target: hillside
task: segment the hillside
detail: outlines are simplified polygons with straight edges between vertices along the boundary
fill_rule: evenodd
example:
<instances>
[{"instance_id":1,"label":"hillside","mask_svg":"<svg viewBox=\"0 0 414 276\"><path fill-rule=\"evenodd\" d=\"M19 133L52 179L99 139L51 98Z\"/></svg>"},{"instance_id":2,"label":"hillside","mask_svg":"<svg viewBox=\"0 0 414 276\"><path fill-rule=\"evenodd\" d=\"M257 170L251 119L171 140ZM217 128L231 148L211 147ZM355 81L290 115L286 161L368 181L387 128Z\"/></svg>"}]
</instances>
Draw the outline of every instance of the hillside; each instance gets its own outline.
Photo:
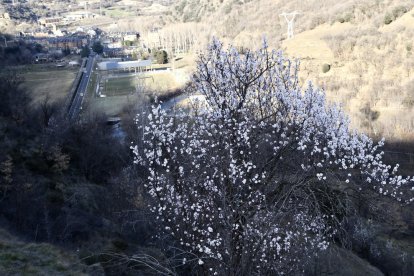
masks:
<instances>
[{"instance_id":1,"label":"hillside","mask_svg":"<svg viewBox=\"0 0 414 276\"><path fill-rule=\"evenodd\" d=\"M329 98L333 101L343 104L354 120L354 126L364 130L375 136L381 136L401 140L412 139L413 121L414 114L412 109L413 103L413 81L412 70L414 64L412 56L412 42L406 39L413 36L414 30L414 10L412 9L388 25L383 24L376 28L374 24L359 26L351 22L328 24L322 24L314 29L300 33L293 39L282 43L284 49L289 55L302 58L302 79L316 80L319 86L326 88ZM329 64L330 68L329 72L323 72L323 64Z\"/></svg>"},{"instance_id":2,"label":"hillside","mask_svg":"<svg viewBox=\"0 0 414 276\"><path fill-rule=\"evenodd\" d=\"M410 39L414 33L414 2L409 0L389 1L351 0L338 2L333 0L317 1L283 1L271 0L243 1L225 0L220 1L182 0L175 3L169 17L163 17L165 30L173 30L178 22L196 30L197 41L204 45L212 36L216 36L233 45L253 48L257 48L264 35L271 47L284 50L289 56L301 59L301 79L304 85L306 80L311 80L326 89L329 99L344 105L353 120L354 127L364 130L373 136L383 136L397 140L412 139L414 124L414 113L412 108L414 104L413 53L413 43ZM286 41L286 23L279 13L296 11L301 13L296 16L294 29L295 37ZM322 66L329 68L329 72L323 72Z\"/></svg>"},{"instance_id":3,"label":"hillside","mask_svg":"<svg viewBox=\"0 0 414 276\"><path fill-rule=\"evenodd\" d=\"M64 251L52 245L44 243L39 244L33 243L26 243L19 240L4 230L0 228L0 274L3 275L84 275L90 275L90 273L95 272L95 275L103 275L98 273L99 270L88 269L86 265L82 264L78 258L72 254L64 252Z\"/></svg>"},{"instance_id":4,"label":"hillside","mask_svg":"<svg viewBox=\"0 0 414 276\"><path fill-rule=\"evenodd\" d=\"M414 270L414 177L414 106L414 0L292 0L86 0L20 0L0 0L0 31L18 35L20 30L38 29L37 19L87 11L95 14L64 22L50 28L91 30L102 29L90 42L96 48L99 39L104 51L87 57L86 67L59 67L63 62L80 58L76 53L80 46L76 43L74 53L52 63L32 64L40 52L53 53L53 35L40 34L47 42L45 47L27 39L18 42L0 38L2 63L0 85L0 275L334 275L411 275ZM299 80L291 74L286 60L263 49L248 55L248 50L259 48L264 36L271 47L301 61ZM340 104L352 120L351 128L362 130L374 139L350 130L348 119L325 102L325 96L316 89L299 89L296 83L305 86L309 80L326 90L328 101ZM287 25L280 13L297 11L293 38L287 39ZM128 64L128 70L100 70L95 61L119 66ZM219 42L205 49L214 36L238 50L225 51ZM375 140L383 135L392 142L377 148ZM143 67L140 59L152 60L154 64ZM86 52L83 32L77 32ZM196 66L197 56L206 53ZM183 110L174 107L182 100ZM164 103L157 109L157 101Z\"/></svg>"}]
</instances>

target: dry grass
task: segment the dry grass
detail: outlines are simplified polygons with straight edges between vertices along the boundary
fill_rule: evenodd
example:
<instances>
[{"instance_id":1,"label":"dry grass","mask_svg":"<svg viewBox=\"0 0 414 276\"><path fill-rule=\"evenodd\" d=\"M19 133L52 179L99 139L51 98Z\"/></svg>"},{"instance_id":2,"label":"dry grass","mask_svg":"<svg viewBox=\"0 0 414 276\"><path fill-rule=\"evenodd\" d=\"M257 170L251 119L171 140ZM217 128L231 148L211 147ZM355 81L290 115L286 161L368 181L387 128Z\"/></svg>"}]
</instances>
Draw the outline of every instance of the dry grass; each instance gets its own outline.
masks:
<instances>
[{"instance_id":1,"label":"dry grass","mask_svg":"<svg viewBox=\"0 0 414 276\"><path fill-rule=\"evenodd\" d=\"M297 34L294 39L286 41L282 44L288 55L302 58L301 79L304 84L306 80L313 80L320 86L325 88L331 101L340 103L351 117L353 127L368 133L373 136L383 136L392 140L408 140L414 138L414 114L412 96L412 85L408 85L413 81L413 58L412 47L408 38L414 35L414 19L411 15L414 11L412 10L397 19L389 25L377 27L378 20L366 21L361 25L351 22L327 24L323 24L313 29ZM368 117L362 110L367 106L379 116L373 118ZM321 69L323 63L331 64L331 70L324 74Z\"/></svg>"},{"instance_id":2,"label":"dry grass","mask_svg":"<svg viewBox=\"0 0 414 276\"><path fill-rule=\"evenodd\" d=\"M79 259L72 255L70 255L51 245L43 243L38 244L32 243L24 243L19 241L4 230L0 229L0 274L3 275L87 275L87 268L85 265L81 264Z\"/></svg>"},{"instance_id":3,"label":"dry grass","mask_svg":"<svg viewBox=\"0 0 414 276\"><path fill-rule=\"evenodd\" d=\"M63 100L67 97L72 85L78 71L78 68L63 69L49 68L34 68L29 71L23 73L22 75L24 78L23 86L29 93L32 98L33 104L39 104L48 94L52 102Z\"/></svg>"}]
</instances>

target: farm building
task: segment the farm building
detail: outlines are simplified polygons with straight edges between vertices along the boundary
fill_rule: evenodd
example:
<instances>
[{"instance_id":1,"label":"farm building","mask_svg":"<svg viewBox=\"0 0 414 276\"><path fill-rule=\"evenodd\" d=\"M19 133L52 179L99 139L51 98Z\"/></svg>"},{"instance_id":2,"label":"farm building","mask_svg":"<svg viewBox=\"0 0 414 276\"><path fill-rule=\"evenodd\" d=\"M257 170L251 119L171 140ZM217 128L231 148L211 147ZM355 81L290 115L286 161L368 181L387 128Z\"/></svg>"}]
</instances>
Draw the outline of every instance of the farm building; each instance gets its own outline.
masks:
<instances>
[{"instance_id":1,"label":"farm building","mask_svg":"<svg viewBox=\"0 0 414 276\"><path fill-rule=\"evenodd\" d=\"M38 20L38 23L43 26L50 26L54 25L59 24L61 23L63 18L61 17L53 17L51 18L42 18Z\"/></svg>"}]
</instances>

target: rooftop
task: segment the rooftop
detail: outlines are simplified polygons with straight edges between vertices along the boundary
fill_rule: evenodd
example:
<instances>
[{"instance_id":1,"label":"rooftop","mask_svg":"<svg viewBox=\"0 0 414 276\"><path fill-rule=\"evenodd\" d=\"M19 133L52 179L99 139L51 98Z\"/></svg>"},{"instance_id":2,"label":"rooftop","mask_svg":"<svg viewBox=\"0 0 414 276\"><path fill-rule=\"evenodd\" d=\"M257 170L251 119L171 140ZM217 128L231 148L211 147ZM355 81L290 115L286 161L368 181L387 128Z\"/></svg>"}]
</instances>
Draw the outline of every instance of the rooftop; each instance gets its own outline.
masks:
<instances>
[{"instance_id":1,"label":"rooftop","mask_svg":"<svg viewBox=\"0 0 414 276\"><path fill-rule=\"evenodd\" d=\"M144 67L151 66L152 64L151 60L138 60L134 61L123 61L121 62L117 61L99 62L98 65L99 70L109 70L126 69L140 67Z\"/></svg>"}]
</instances>

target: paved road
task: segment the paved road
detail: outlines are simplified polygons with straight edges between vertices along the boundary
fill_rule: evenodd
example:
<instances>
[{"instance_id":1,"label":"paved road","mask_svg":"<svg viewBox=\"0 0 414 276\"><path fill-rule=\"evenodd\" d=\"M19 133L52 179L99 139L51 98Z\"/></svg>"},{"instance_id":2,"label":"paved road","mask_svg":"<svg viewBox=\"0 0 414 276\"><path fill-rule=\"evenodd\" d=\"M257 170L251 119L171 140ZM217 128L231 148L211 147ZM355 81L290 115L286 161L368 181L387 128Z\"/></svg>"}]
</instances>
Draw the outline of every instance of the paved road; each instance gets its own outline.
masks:
<instances>
[{"instance_id":1,"label":"paved road","mask_svg":"<svg viewBox=\"0 0 414 276\"><path fill-rule=\"evenodd\" d=\"M87 89L88 84L92 73L95 57L95 55L93 54L89 56L86 64L85 71L82 75L78 88L75 92L75 95L72 103L71 104L69 111L69 118L71 119L75 119L79 113L81 109L83 100L86 95Z\"/></svg>"}]
</instances>

